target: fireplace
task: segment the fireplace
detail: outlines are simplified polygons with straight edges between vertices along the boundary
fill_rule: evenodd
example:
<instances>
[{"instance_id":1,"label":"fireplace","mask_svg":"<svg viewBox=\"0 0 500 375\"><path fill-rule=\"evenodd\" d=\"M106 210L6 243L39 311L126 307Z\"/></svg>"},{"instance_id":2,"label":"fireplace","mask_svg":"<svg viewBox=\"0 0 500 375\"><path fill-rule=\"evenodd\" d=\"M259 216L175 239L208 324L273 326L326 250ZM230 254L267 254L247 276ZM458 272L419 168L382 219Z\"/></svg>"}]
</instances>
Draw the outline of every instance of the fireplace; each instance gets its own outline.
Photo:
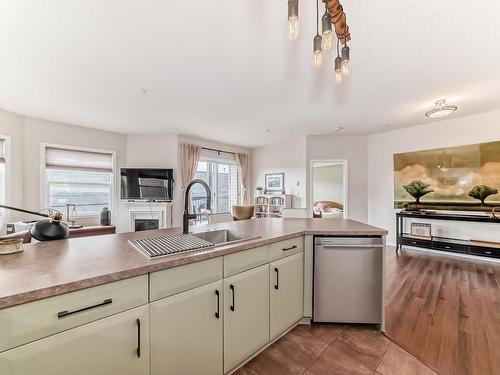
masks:
<instances>
[{"instance_id":1,"label":"fireplace","mask_svg":"<svg viewBox=\"0 0 500 375\"><path fill-rule=\"evenodd\" d=\"M135 231L139 231L152 230L159 229L159 220L157 219L135 219Z\"/></svg>"},{"instance_id":2,"label":"fireplace","mask_svg":"<svg viewBox=\"0 0 500 375\"><path fill-rule=\"evenodd\" d=\"M134 202L127 202L129 217L129 231L140 231L160 229L168 228L172 227L172 207L171 203L159 202L143 202L138 201Z\"/></svg>"}]
</instances>

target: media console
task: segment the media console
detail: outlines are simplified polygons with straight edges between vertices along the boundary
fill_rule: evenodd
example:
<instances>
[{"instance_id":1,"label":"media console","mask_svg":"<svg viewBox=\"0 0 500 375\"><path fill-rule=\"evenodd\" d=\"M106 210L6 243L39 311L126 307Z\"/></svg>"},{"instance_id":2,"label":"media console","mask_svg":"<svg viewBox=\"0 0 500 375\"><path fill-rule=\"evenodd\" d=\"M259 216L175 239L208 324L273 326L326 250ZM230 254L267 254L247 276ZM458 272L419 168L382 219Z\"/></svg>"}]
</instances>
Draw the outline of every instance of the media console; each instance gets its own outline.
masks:
<instances>
[{"instance_id":1,"label":"media console","mask_svg":"<svg viewBox=\"0 0 500 375\"><path fill-rule=\"evenodd\" d=\"M402 249L402 245L425 248L442 251L480 256L494 258L500 258L500 244L484 241L472 241L464 239L449 238L433 236L429 238L417 237L408 233L404 233L404 219L442 220L468 222L500 223L500 218L494 218L484 215L451 214L415 211L416 212L401 211L396 214L396 252Z\"/></svg>"}]
</instances>

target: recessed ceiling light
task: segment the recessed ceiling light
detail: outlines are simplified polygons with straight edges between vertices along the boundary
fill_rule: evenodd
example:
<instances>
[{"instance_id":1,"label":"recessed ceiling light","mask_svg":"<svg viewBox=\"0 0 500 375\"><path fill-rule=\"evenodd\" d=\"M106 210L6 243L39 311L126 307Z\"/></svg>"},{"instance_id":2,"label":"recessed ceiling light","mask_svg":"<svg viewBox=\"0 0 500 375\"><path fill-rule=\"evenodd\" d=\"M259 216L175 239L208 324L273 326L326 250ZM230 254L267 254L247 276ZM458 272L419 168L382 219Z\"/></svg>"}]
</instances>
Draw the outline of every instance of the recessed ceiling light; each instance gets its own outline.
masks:
<instances>
[{"instance_id":1,"label":"recessed ceiling light","mask_svg":"<svg viewBox=\"0 0 500 375\"><path fill-rule=\"evenodd\" d=\"M425 113L427 117L435 118L439 118L444 117L452 113L457 110L458 106L447 105L445 99L440 99L435 102L435 108Z\"/></svg>"},{"instance_id":2,"label":"recessed ceiling light","mask_svg":"<svg viewBox=\"0 0 500 375\"><path fill-rule=\"evenodd\" d=\"M343 130L345 128L341 127L337 127L333 130L336 132L339 132Z\"/></svg>"}]
</instances>

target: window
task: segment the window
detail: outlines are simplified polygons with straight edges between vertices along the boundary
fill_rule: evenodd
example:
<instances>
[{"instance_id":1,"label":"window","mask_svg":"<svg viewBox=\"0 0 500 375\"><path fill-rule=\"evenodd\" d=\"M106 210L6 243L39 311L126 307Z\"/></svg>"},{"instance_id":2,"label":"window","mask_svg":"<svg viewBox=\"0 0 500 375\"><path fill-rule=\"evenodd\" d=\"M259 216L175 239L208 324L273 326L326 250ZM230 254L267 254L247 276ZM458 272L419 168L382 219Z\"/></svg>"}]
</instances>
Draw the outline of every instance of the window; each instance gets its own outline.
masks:
<instances>
[{"instance_id":1,"label":"window","mask_svg":"<svg viewBox=\"0 0 500 375\"><path fill-rule=\"evenodd\" d=\"M200 160L197 167L195 178L203 180L209 185L212 193L212 204L211 208L213 213L220 213L231 212L232 206L238 204L239 190L239 186L237 168L236 164L232 164L229 162L220 162L216 161ZM193 208L193 212L197 215L197 222L202 222L207 220L207 216L202 210L206 209L206 193L204 188L198 184L193 185L191 196Z\"/></svg>"},{"instance_id":2,"label":"window","mask_svg":"<svg viewBox=\"0 0 500 375\"><path fill-rule=\"evenodd\" d=\"M0 204L5 204L6 202L6 140L4 139L0 139Z\"/></svg>"},{"instance_id":3,"label":"window","mask_svg":"<svg viewBox=\"0 0 500 375\"><path fill-rule=\"evenodd\" d=\"M46 199L48 207L64 212L67 204L74 204L76 209L76 216L95 216L106 206L111 208L113 200L113 153L95 152L48 146L45 149L45 161Z\"/></svg>"}]
</instances>

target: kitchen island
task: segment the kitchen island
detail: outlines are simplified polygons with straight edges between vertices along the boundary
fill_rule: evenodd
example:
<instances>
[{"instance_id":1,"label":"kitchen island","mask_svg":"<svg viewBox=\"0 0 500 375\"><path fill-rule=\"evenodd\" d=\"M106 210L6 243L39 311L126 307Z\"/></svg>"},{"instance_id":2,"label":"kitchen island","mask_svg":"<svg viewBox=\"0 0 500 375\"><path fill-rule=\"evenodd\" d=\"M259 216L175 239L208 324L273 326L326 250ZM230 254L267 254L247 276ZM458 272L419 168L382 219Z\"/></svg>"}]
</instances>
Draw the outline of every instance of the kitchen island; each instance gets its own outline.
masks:
<instances>
[{"instance_id":1,"label":"kitchen island","mask_svg":"<svg viewBox=\"0 0 500 375\"><path fill-rule=\"evenodd\" d=\"M56 361L61 354L80 368L75 374L95 373L148 374L174 373L179 374L222 374L231 372L305 318L310 318L312 307L312 252L313 236L385 236L387 231L351 220L317 219L260 219L194 227L193 231L228 229L258 237L251 240L149 260L130 244L129 240L179 233L179 228L26 244L24 252L0 257L0 331L9 333L0 338L0 373L24 374L46 366L50 374L63 374L65 367ZM88 358L80 364L81 356Z\"/></svg>"}]
</instances>

